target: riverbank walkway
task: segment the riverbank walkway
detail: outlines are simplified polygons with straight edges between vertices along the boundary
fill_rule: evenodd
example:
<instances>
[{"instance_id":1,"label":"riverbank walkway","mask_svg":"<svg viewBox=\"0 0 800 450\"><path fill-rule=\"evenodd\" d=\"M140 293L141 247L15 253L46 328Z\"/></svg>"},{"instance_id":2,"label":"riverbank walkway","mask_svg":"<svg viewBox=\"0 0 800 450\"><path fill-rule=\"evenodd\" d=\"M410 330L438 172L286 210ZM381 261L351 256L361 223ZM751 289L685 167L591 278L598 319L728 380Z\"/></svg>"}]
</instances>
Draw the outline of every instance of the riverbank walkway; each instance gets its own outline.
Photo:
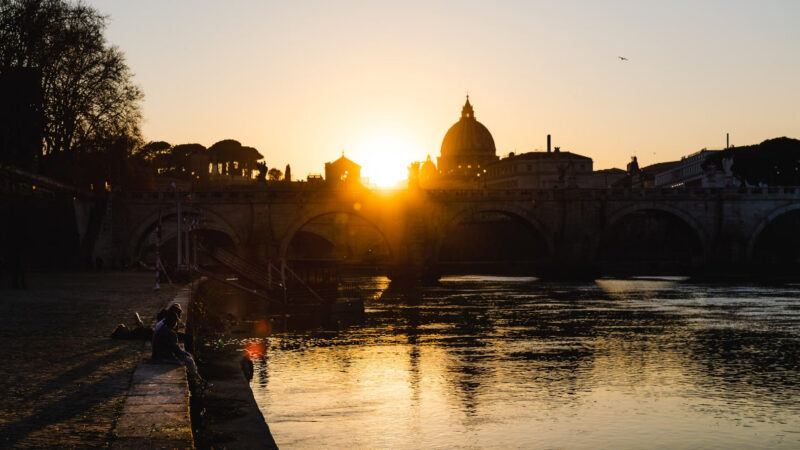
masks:
<instances>
[{"instance_id":1,"label":"riverbank walkway","mask_svg":"<svg viewBox=\"0 0 800 450\"><path fill-rule=\"evenodd\" d=\"M28 278L28 290L9 290L7 280L0 280L0 448L89 447L109 447L114 441L114 428L119 421L132 380L137 380L134 371L149 347L139 341L112 340L108 337L118 323L132 324L137 310L148 323L159 310L176 296L179 287L163 283L161 291L153 291L154 274L143 272L86 272L68 273L30 274Z\"/></svg>"},{"instance_id":2,"label":"riverbank walkway","mask_svg":"<svg viewBox=\"0 0 800 450\"><path fill-rule=\"evenodd\" d=\"M194 449L189 408L189 390L185 366L153 363L149 354L144 356L134 371L130 388L121 414L114 430L114 440L112 446L114 450L151 448L154 449ZM189 285L178 291L172 302L179 303L184 311L188 311L191 289Z\"/></svg>"}]
</instances>

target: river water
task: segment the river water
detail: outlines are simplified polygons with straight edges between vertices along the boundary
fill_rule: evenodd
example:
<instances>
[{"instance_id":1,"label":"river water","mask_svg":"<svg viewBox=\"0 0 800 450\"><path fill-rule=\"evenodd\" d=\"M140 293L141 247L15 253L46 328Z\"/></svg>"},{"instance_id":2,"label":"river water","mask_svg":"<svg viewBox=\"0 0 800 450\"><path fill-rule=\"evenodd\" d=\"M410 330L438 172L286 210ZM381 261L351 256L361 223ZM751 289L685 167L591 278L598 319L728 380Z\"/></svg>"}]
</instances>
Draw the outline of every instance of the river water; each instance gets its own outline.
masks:
<instances>
[{"instance_id":1,"label":"river water","mask_svg":"<svg viewBox=\"0 0 800 450\"><path fill-rule=\"evenodd\" d=\"M800 286L704 285L672 280L599 280L593 283L561 284L526 278L455 277L443 279L440 285L412 290L390 287L387 278L358 279L367 294L366 315L362 322L335 331L307 331L280 333L244 343L264 347L264 356L256 360L252 390L279 446L286 448L755 448L799 448L800 439Z\"/></svg>"}]
</instances>

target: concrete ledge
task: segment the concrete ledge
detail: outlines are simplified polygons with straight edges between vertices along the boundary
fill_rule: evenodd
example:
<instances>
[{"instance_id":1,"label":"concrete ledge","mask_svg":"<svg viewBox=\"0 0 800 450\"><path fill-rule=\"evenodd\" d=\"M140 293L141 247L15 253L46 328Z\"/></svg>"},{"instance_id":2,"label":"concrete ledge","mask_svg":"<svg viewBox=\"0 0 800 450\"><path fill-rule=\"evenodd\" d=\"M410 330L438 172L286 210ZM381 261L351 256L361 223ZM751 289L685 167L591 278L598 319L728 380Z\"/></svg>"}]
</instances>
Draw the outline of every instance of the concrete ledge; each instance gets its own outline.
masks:
<instances>
[{"instance_id":1,"label":"concrete ledge","mask_svg":"<svg viewBox=\"0 0 800 450\"><path fill-rule=\"evenodd\" d=\"M138 448L194 448L191 423L189 416L189 386L186 380L186 368L182 366L156 363L147 360L140 363L133 375L133 382L115 430L116 439L111 447L115 449Z\"/></svg>"},{"instance_id":2,"label":"concrete ledge","mask_svg":"<svg viewBox=\"0 0 800 450\"><path fill-rule=\"evenodd\" d=\"M149 361L142 361L134 372L133 382L115 430L116 439L112 445L112 449L145 448L173 448L190 449L194 448L189 411L189 392L185 367L176 365L154 363Z\"/></svg>"},{"instance_id":3,"label":"concrete ledge","mask_svg":"<svg viewBox=\"0 0 800 450\"><path fill-rule=\"evenodd\" d=\"M205 431L218 440L208 443L213 448L246 449L278 449L267 424L254 398L249 382L245 377L238 360L229 356L215 360L206 367L210 370L209 377L214 383L214 388L204 393L202 400L203 406L207 411L205 426Z\"/></svg>"},{"instance_id":4,"label":"concrete ledge","mask_svg":"<svg viewBox=\"0 0 800 450\"><path fill-rule=\"evenodd\" d=\"M185 367L181 365L152 362L148 354L139 364L135 370L122 413L115 427L115 438L111 449L140 449L144 448L163 449L194 449L189 406L190 394ZM174 300L186 310L190 296L189 286L179 291Z\"/></svg>"}]
</instances>

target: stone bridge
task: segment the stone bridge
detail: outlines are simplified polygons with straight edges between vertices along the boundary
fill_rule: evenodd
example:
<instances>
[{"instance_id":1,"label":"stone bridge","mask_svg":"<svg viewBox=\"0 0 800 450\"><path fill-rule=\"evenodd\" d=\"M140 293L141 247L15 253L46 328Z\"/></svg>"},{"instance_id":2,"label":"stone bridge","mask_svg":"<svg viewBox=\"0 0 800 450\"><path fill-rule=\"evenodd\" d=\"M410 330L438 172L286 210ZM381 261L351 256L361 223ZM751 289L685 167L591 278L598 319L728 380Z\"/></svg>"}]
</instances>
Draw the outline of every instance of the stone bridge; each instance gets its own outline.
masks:
<instances>
[{"instance_id":1,"label":"stone bridge","mask_svg":"<svg viewBox=\"0 0 800 450\"><path fill-rule=\"evenodd\" d=\"M426 271L447 259L442 250L460 244L451 242L461 224L504 217L523 228L538 245L528 259L546 267L577 267L596 266L622 259L632 264L679 259L693 267L797 263L797 239L792 232L800 214L800 188L646 189L450 190L415 190L384 192L336 189L304 185L252 189L181 192L128 192L115 195L116 237L118 256L135 262L152 243L159 216L163 224L162 243L175 237L178 208L188 223L195 223L196 230L222 236L243 256L261 259L285 258L297 233L319 218L335 214L360 217L380 234L388 249L390 266L415 271ZM473 245L467 233L463 246ZM315 234L324 234L317 225ZM771 257L779 252L783 259Z\"/></svg>"}]
</instances>

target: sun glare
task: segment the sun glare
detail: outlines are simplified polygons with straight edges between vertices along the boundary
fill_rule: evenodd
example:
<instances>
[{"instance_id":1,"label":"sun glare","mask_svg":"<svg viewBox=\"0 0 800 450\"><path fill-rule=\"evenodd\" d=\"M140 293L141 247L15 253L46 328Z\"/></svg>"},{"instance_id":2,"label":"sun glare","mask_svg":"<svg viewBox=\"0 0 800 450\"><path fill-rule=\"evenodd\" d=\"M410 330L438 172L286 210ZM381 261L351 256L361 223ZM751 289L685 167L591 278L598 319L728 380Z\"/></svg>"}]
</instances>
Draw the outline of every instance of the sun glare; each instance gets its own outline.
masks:
<instances>
[{"instance_id":1,"label":"sun glare","mask_svg":"<svg viewBox=\"0 0 800 450\"><path fill-rule=\"evenodd\" d=\"M372 137L365 140L363 145L359 146L354 157L354 161L362 165L362 176L369 179L369 183L384 188L395 187L401 182L407 179L408 167L414 159L412 147L408 141L398 136L386 135Z\"/></svg>"}]
</instances>

